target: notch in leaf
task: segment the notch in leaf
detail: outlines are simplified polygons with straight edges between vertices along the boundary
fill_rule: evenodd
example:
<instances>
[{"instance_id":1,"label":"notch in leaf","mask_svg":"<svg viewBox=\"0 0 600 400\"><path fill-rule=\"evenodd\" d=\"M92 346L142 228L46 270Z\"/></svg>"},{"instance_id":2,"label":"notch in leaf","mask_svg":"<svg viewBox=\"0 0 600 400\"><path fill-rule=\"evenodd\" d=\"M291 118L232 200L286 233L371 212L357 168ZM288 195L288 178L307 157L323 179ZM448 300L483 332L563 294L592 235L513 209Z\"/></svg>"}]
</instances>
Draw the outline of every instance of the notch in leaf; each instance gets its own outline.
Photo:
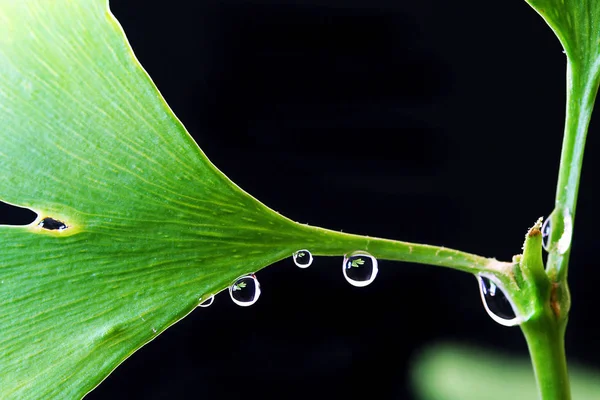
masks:
<instances>
[{"instance_id":1,"label":"notch in leaf","mask_svg":"<svg viewBox=\"0 0 600 400\"><path fill-rule=\"evenodd\" d=\"M64 223L58 220L49 217L45 217L47 218L42 219L38 225L39 226L44 229L49 230L55 230L62 231L68 228L68 226Z\"/></svg>"}]
</instances>

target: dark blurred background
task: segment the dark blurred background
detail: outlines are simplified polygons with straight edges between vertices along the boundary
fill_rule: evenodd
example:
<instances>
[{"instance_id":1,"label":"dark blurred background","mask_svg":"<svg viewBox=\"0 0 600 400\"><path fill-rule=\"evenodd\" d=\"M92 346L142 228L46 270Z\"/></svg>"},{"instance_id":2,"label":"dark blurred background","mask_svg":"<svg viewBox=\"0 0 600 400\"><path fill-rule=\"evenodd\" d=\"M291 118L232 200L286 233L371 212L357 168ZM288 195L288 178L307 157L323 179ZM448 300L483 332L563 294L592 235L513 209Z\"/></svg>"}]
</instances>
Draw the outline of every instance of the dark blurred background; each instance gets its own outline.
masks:
<instances>
[{"instance_id":1,"label":"dark blurred background","mask_svg":"<svg viewBox=\"0 0 600 400\"><path fill-rule=\"evenodd\" d=\"M565 101L565 57L557 40L541 18L522 0L501 2L427 0L415 1L364 0L264 1L111 0L111 8L123 26L137 56L175 112L211 160L237 184L275 210L297 221L349 232L446 246L505 260L518 253L528 226L552 210L562 135ZM526 357L526 345L519 329L499 326L488 317L480 301L476 280L467 274L439 268L382 261L378 278L366 289L347 285L341 273L341 258L316 258L312 267L301 271L289 258L257 273L264 292L254 307L238 307L222 292L210 308L199 308L120 365L87 399L165 399L169 398L276 399L414 399L408 374L413 358L432 343L450 340ZM598 140L593 120L585 160L573 243L570 279L574 303L566 340L570 360L589 365L600 365L595 289L599 274L593 251L600 215L595 209Z\"/></svg>"}]
</instances>

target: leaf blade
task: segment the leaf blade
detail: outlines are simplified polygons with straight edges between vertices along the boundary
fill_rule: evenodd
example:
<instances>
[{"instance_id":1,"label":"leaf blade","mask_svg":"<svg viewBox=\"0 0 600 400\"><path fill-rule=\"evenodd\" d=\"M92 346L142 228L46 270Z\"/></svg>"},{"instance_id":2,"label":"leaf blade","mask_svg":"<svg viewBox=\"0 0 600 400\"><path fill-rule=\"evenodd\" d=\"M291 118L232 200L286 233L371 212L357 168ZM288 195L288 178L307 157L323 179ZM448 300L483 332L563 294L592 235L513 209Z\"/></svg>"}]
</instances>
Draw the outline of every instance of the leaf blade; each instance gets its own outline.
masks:
<instances>
[{"instance_id":1,"label":"leaf blade","mask_svg":"<svg viewBox=\"0 0 600 400\"><path fill-rule=\"evenodd\" d=\"M261 268L291 254L293 240L284 232L295 232L292 222L267 209L228 180L206 158L176 118L134 56L117 21L109 14L104 1L81 2L61 1L51 7L40 2L9 2L0 12L9 23L0 28L0 73L7 78L0 83L0 108L2 115L0 196L7 201L29 207L38 213L39 219L27 227L0 226L2 249L0 297L3 311L0 321L0 391L2 398L77 398L83 396L131 353L198 306L199 299L223 289L238 275ZM63 221L70 227L63 232L45 230L36 224L45 216Z\"/></svg>"}]
</instances>

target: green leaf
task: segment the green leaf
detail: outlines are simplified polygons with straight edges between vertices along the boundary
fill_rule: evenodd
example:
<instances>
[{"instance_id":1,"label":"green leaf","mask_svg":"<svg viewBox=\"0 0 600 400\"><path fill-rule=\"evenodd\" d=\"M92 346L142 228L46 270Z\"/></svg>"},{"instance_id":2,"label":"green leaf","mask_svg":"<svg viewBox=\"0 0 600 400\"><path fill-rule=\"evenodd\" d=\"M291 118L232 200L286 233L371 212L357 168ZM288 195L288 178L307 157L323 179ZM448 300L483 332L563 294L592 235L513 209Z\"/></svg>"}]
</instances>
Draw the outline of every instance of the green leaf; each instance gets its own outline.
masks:
<instances>
[{"instance_id":1,"label":"green leaf","mask_svg":"<svg viewBox=\"0 0 600 400\"><path fill-rule=\"evenodd\" d=\"M483 398L487 400L529 400L538 398L538 392L532 370L530 361L525 358L508 356L504 353L499 353L461 345L442 343L426 349L417 356L412 366L412 382L419 399L426 400L479 400ZM600 391L600 372L579 366L571 366L569 371L573 398L579 400L596 400Z\"/></svg>"},{"instance_id":2,"label":"green leaf","mask_svg":"<svg viewBox=\"0 0 600 400\"><path fill-rule=\"evenodd\" d=\"M600 43L598 43L600 23L600 4L595 0L526 0L545 20L558 37L565 50L569 57L575 60L585 60L585 62L595 62L600 54Z\"/></svg>"},{"instance_id":3,"label":"green leaf","mask_svg":"<svg viewBox=\"0 0 600 400\"><path fill-rule=\"evenodd\" d=\"M237 187L210 163L163 100L155 86L135 58L118 23L110 13L105 0L55 0L49 3L36 0L5 0L0 10L0 200L35 210L38 220L27 226L0 226L0 399L40 399L79 398L92 389L126 358L195 308L203 300L227 288L238 277L260 269L305 248L315 255L341 255L367 248L375 257L445 266L471 272L487 271L508 279L509 264L445 248L339 233L295 223L271 210Z\"/></svg>"},{"instance_id":4,"label":"green leaf","mask_svg":"<svg viewBox=\"0 0 600 400\"><path fill-rule=\"evenodd\" d=\"M209 162L165 103L133 55L116 20L108 13L105 0L40 2L15 0L1 3L0 22L0 197L5 201L37 211L39 220L26 227L0 226L0 398L78 398L90 390L133 351L194 309L200 300L227 287L237 276L257 270L293 253L303 241L300 226L276 214L239 189ZM64 230L47 230L37 224L48 216L68 225Z\"/></svg>"}]
</instances>

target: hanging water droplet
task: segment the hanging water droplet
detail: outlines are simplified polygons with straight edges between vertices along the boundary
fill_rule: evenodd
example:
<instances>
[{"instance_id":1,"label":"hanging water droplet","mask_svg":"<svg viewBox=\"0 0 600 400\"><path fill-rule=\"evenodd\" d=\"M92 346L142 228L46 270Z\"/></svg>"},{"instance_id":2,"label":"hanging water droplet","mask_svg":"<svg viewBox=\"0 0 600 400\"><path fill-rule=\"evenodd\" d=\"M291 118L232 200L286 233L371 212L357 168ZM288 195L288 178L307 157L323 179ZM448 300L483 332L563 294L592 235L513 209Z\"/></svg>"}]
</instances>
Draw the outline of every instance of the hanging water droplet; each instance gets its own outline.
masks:
<instances>
[{"instance_id":1,"label":"hanging water droplet","mask_svg":"<svg viewBox=\"0 0 600 400\"><path fill-rule=\"evenodd\" d=\"M199 304L199 307L207 307L211 306L214 302L215 295L211 295L208 299L203 302Z\"/></svg>"},{"instance_id":2,"label":"hanging water droplet","mask_svg":"<svg viewBox=\"0 0 600 400\"><path fill-rule=\"evenodd\" d=\"M542 235L542 244L543 248L547 251L549 251L549 247L551 232L551 220L552 214L545 219L541 229Z\"/></svg>"},{"instance_id":3,"label":"hanging water droplet","mask_svg":"<svg viewBox=\"0 0 600 400\"><path fill-rule=\"evenodd\" d=\"M477 275L481 297L485 308L489 316L498 323L505 326L513 326L520 323L521 319L517 317L510 301L500 287L491 279L485 276Z\"/></svg>"},{"instance_id":4,"label":"hanging water droplet","mask_svg":"<svg viewBox=\"0 0 600 400\"><path fill-rule=\"evenodd\" d=\"M363 251L358 251L344 257L343 266L343 274L347 281L351 284L358 287L363 287L369 285L375 278L378 272L378 262L373 256Z\"/></svg>"},{"instance_id":5,"label":"hanging water droplet","mask_svg":"<svg viewBox=\"0 0 600 400\"><path fill-rule=\"evenodd\" d=\"M235 304L242 306L249 306L254 304L258 299L261 293L260 285L254 274L249 274L236 279L234 283L229 287L229 291L231 298Z\"/></svg>"},{"instance_id":6,"label":"hanging water droplet","mask_svg":"<svg viewBox=\"0 0 600 400\"><path fill-rule=\"evenodd\" d=\"M293 260L296 266L297 266L301 268L307 268L311 265L313 261L313 257L311 253L307 250L303 249L298 251L293 254Z\"/></svg>"},{"instance_id":7,"label":"hanging water droplet","mask_svg":"<svg viewBox=\"0 0 600 400\"><path fill-rule=\"evenodd\" d=\"M561 213L559 209L554 210L548 218L544 222L542 226L542 246L546 251L550 251L553 226L551 220L556 217L554 215L560 212L561 220L558 220L558 229L561 229L561 233L556 245L556 249L560 255L567 252L571 244L573 232L573 224L571 215L568 209L564 208Z\"/></svg>"}]
</instances>

